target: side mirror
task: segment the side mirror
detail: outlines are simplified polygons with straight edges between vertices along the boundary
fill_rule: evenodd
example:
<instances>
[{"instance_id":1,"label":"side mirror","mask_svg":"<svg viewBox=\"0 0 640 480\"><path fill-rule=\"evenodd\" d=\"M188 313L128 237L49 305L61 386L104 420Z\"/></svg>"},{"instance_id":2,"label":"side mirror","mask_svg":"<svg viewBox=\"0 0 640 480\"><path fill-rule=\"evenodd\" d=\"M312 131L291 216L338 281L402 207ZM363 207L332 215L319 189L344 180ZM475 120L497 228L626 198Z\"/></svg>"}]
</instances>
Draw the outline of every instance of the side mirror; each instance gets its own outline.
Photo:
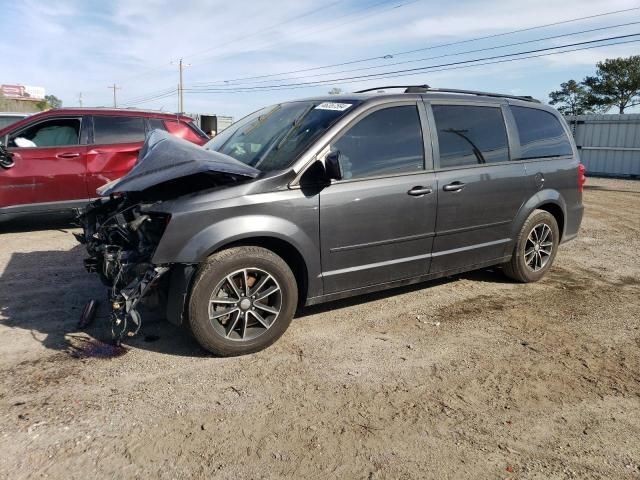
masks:
<instances>
[{"instance_id":1,"label":"side mirror","mask_svg":"<svg viewBox=\"0 0 640 480\"><path fill-rule=\"evenodd\" d=\"M7 150L5 146L0 142L0 167L4 169L9 169L14 167L15 163L13 159L13 154Z\"/></svg>"},{"instance_id":2,"label":"side mirror","mask_svg":"<svg viewBox=\"0 0 640 480\"><path fill-rule=\"evenodd\" d=\"M327 154L324 161L325 167L325 171L328 178L334 180L339 180L343 179L343 171L341 163L341 156L340 151L334 151Z\"/></svg>"}]
</instances>

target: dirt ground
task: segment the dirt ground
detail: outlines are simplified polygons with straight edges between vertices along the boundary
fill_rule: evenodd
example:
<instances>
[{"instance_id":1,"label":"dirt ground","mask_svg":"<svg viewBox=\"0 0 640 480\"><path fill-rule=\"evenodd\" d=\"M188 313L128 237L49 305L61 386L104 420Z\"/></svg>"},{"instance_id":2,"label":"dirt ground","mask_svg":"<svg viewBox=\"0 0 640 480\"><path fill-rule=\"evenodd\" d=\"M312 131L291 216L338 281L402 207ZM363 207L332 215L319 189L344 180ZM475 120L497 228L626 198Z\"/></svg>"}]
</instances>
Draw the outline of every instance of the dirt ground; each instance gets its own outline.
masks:
<instances>
[{"instance_id":1,"label":"dirt ground","mask_svg":"<svg viewBox=\"0 0 640 480\"><path fill-rule=\"evenodd\" d=\"M158 319L147 321L141 334L120 353L91 339L106 339L104 303L94 324L84 333L76 327L85 300L105 297L98 279L82 270L83 253L64 218L15 222L0 227L0 478L333 478L536 478L640 478L640 181L590 179L585 193L586 215L579 239L562 246L550 275L535 285L509 283L498 271L484 271L304 310L281 340L264 352L244 357L225 359L208 357L184 331Z\"/></svg>"}]
</instances>

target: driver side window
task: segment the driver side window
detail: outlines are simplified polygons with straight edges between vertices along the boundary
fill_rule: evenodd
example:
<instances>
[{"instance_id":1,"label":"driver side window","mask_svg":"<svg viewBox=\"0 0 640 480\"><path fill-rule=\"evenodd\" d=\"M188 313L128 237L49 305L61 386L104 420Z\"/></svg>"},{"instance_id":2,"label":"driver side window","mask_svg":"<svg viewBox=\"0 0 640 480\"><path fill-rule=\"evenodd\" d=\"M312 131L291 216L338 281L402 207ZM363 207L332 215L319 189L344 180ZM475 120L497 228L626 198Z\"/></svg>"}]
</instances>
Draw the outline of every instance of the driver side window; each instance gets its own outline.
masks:
<instances>
[{"instance_id":1,"label":"driver side window","mask_svg":"<svg viewBox=\"0 0 640 480\"><path fill-rule=\"evenodd\" d=\"M421 171L424 167L424 150L422 132L418 110L415 105L408 105L385 108L370 114L359 121L342 136L330 146L332 151L340 151L344 179L352 179Z\"/></svg>"},{"instance_id":2,"label":"driver side window","mask_svg":"<svg viewBox=\"0 0 640 480\"><path fill-rule=\"evenodd\" d=\"M41 122L25 129L13 135L9 139L8 146L13 147L25 148L46 147L69 146L79 144L80 130L81 123L79 118L64 118L62 119L53 119Z\"/></svg>"}]
</instances>

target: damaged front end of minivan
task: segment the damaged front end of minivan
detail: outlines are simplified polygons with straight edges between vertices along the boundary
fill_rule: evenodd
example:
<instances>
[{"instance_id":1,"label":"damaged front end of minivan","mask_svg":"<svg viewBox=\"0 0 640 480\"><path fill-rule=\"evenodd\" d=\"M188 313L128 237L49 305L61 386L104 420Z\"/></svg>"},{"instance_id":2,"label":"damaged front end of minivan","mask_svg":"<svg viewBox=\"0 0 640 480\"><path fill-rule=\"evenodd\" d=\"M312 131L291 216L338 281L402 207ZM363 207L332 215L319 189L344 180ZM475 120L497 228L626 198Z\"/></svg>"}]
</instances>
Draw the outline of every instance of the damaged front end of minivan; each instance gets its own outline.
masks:
<instances>
[{"instance_id":1,"label":"damaged front end of minivan","mask_svg":"<svg viewBox=\"0 0 640 480\"><path fill-rule=\"evenodd\" d=\"M149 298L154 291L161 300L164 293L158 288L173 265L169 263L157 264L153 261L154 254L171 220L171 214L159 210L163 202L195 192L231 185L257 176L259 171L223 154L207 150L158 130L150 134L140 153L138 163L127 175L103 186L97 192L100 198L87 206L79 218L84 233L76 235L77 239L86 246L89 256L84 262L87 271L98 274L103 282L109 289L108 298L111 309L111 324L113 339L118 343L126 336L133 336L141 329L141 316L138 309L142 301Z\"/></svg>"}]
</instances>

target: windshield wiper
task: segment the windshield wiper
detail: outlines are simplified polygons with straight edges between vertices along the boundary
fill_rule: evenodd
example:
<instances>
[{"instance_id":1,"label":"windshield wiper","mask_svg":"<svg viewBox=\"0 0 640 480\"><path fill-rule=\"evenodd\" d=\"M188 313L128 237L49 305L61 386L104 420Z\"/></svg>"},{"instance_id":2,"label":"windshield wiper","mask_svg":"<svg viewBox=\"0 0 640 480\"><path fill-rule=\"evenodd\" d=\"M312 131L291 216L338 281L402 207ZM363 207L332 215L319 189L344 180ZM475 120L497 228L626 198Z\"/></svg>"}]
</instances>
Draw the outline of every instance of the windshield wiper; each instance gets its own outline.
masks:
<instances>
[{"instance_id":1,"label":"windshield wiper","mask_svg":"<svg viewBox=\"0 0 640 480\"><path fill-rule=\"evenodd\" d=\"M282 108L281 104L279 104L275 106L275 107L265 114L258 117L257 122L253 125L247 130L241 133L243 134L240 135L244 136L250 133L254 130L265 121L273 114L277 111Z\"/></svg>"},{"instance_id":2,"label":"windshield wiper","mask_svg":"<svg viewBox=\"0 0 640 480\"><path fill-rule=\"evenodd\" d=\"M271 115L281 108L281 104L278 104L268 112L258 117L256 123L247 130L239 134L239 136L245 136L267 120ZM228 143L233 139L235 139L238 133L237 131L231 135L214 151L221 152Z\"/></svg>"},{"instance_id":3,"label":"windshield wiper","mask_svg":"<svg viewBox=\"0 0 640 480\"><path fill-rule=\"evenodd\" d=\"M264 159L274 150L279 150L289 137L308 115L314 108L316 106L312 104L303 111L292 123L288 130L282 135L277 143L273 142L269 148L260 156L256 162L251 165L257 169Z\"/></svg>"},{"instance_id":4,"label":"windshield wiper","mask_svg":"<svg viewBox=\"0 0 640 480\"><path fill-rule=\"evenodd\" d=\"M310 112L315 106L313 104L308 107L305 110L302 114L295 119L292 125L281 139L274 148L275 150L279 150L285 142L293 132L302 122L307 116Z\"/></svg>"}]
</instances>

